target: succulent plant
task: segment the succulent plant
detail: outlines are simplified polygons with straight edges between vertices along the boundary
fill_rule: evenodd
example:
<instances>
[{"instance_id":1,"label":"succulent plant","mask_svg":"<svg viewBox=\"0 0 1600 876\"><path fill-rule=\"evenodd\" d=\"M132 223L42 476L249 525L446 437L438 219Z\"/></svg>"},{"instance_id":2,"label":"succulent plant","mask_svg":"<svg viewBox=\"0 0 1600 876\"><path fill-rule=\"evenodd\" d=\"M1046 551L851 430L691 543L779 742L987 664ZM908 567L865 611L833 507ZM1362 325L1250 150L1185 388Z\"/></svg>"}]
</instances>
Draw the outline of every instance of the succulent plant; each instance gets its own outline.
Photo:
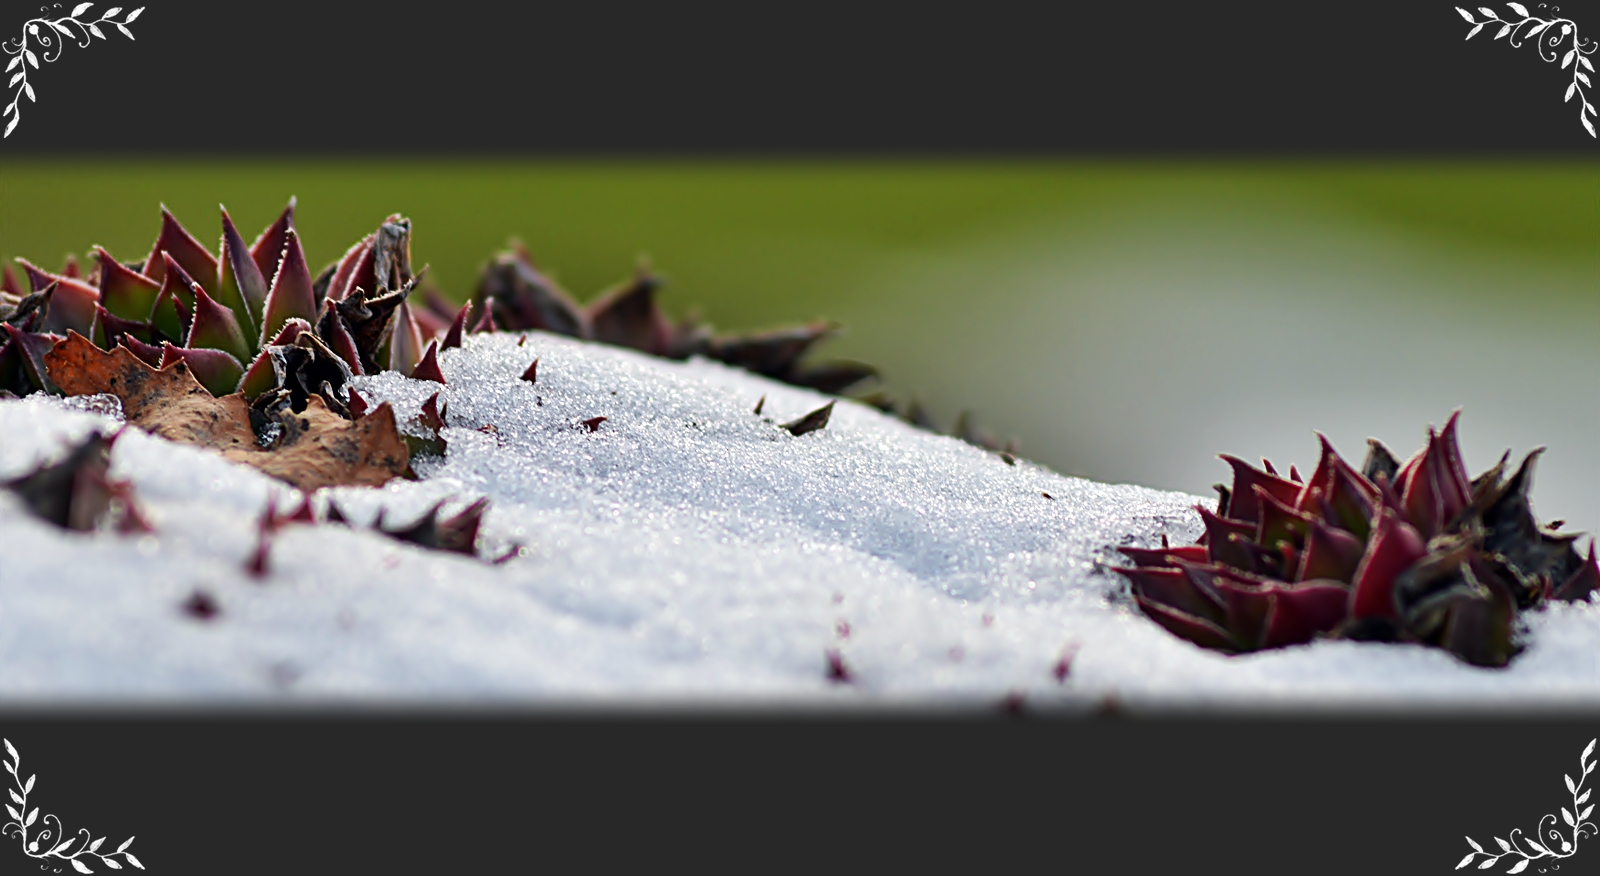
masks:
<instances>
[{"instance_id":1,"label":"succulent plant","mask_svg":"<svg viewBox=\"0 0 1600 876\"><path fill-rule=\"evenodd\" d=\"M0 388L16 392L54 389L38 363L53 344L74 330L105 350L121 345L154 368L182 361L206 389L218 396L239 392L248 400L283 392L295 412L303 411L310 395L321 395L333 411L348 417L346 383L351 376L392 368L408 373L424 358L421 333L405 302L421 278L410 269L410 222L396 214L313 278L294 224L293 198L277 219L247 246L224 207L221 211L222 232L217 253L210 252L163 206L161 230L146 260L122 264L102 247L96 247L96 268L85 278L72 261L58 275L18 258L33 291L25 297L8 268L0 296L0 317L9 328L0 355Z\"/></svg>"},{"instance_id":2,"label":"succulent plant","mask_svg":"<svg viewBox=\"0 0 1600 876\"><path fill-rule=\"evenodd\" d=\"M754 334L714 334L710 326L692 316L673 323L660 308L655 296L664 282L645 265L640 265L632 279L601 294L582 307L550 277L539 271L525 247L514 243L511 249L498 255L483 271L473 303L481 324L489 323L502 330L539 330L623 346L665 358L684 359L697 354L790 384L839 394L877 375L874 367L843 360L803 366L800 361L815 344L839 330L835 323L817 322ZM433 303L434 319L449 320L453 315Z\"/></svg>"},{"instance_id":3,"label":"succulent plant","mask_svg":"<svg viewBox=\"0 0 1600 876\"><path fill-rule=\"evenodd\" d=\"M1600 588L1600 572L1592 539L1585 558L1573 547L1579 536L1557 532L1560 522L1541 527L1533 516L1529 497L1538 449L1506 477L1509 452L1491 469L1469 480L1457 442L1458 411L1439 433L1429 428L1427 445L1402 465L1383 444L1373 439L1361 470L1353 469L1322 436L1318 466L1305 481L1292 466L1284 478L1265 459L1261 470L1231 456L1222 457L1233 469L1232 488L1220 486L1217 512L1197 505L1206 532L1195 546L1119 549L1135 566L1124 570L1140 610L1167 630L1196 644L1231 653L1302 644L1319 637L1425 644L1443 648L1475 666L1506 666L1519 649L1514 639L1519 614L1549 601L1581 601Z\"/></svg>"},{"instance_id":4,"label":"succulent plant","mask_svg":"<svg viewBox=\"0 0 1600 876\"><path fill-rule=\"evenodd\" d=\"M262 446L272 444L290 414L301 414L316 395L329 411L348 420L362 417L367 403L346 388L351 377L391 370L444 384L438 351L460 346L467 331L543 330L680 360L698 354L791 384L839 394L877 375L872 367L850 361L800 364L812 347L838 330L834 323L818 322L754 334L718 335L695 317L673 323L655 300L663 281L643 265L631 279L582 306L539 270L519 243L485 267L474 300L457 309L436 290L422 286L426 269L411 270L410 221L396 213L313 277L294 226L293 198L277 219L248 246L223 207L219 248L213 255L163 205L161 231L144 261L121 263L102 247L95 247L96 266L87 277L71 258L58 274L17 259L33 291L25 295L8 267L0 279L0 393L61 392L47 371L46 356L73 331L105 351L123 347L145 364L161 370L180 363L214 396L242 395ZM974 430L964 416L954 434L1014 462L1014 449ZM783 426L796 435L826 426L831 404ZM439 452L444 442L407 437L413 452ZM914 403L904 416L917 426L933 428ZM880 393L860 399L888 411L895 405ZM522 379L536 380L536 359ZM582 424L596 431L600 418Z\"/></svg>"}]
</instances>

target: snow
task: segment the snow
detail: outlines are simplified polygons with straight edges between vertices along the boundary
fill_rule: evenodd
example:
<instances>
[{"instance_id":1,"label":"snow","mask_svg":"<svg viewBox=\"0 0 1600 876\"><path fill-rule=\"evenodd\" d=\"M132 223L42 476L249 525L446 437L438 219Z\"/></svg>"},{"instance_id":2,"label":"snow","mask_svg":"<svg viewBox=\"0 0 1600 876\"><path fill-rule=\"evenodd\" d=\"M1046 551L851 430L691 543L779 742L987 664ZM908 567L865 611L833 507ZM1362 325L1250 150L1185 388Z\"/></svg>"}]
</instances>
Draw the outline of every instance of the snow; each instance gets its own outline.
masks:
<instances>
[{"instance_id":1,"label":"snow","mask_svg":"<svg viewBox=\"0 0 1600 876\"><path fill-rule=\"evenodd\" d=\"M287 486L207 452L129 431L113 449L112 477L131 480L154 535L64 532L27 514L8 492L0 496L0 699L8 705L383 705L585 707L992 707L1011 697L1040 710L1191 707L1266 708L1559 706L1600 702L1600 605L1552 606L1529 617L1526 652L1504 671L1472 668L1443 652L1420 647L1332 641L1230 658L1169 636L1131 606L1112 546L1191 542L1199 533L1195 496L1073 479L908 426L856 403L840 400L826 429L795 438L778 426L831 400L705 360L676 363L536 332L470 336L464 349L444 351L447 454L413 461L421 480L329 491L352 522L410 522L443 498L447 513L488 496L480 555L523 549L501 566L403 544L359 527L290 526L275 539L265 580L244 572L269 495L291 508L301 497ZM93 429L117 426L115 401L35 397L0 403L0 480L26 473ZM390 401L405 422L440 385L387 374L355 380L370 402ZM196 589L213 595L222 613L206 622L180 610ZM848 683L827 677L830 650L848 667ZM537 355L537 384L517 380ZM597 415L608 418L592 434L579 424Z\"/></svg>"}]
</instances>

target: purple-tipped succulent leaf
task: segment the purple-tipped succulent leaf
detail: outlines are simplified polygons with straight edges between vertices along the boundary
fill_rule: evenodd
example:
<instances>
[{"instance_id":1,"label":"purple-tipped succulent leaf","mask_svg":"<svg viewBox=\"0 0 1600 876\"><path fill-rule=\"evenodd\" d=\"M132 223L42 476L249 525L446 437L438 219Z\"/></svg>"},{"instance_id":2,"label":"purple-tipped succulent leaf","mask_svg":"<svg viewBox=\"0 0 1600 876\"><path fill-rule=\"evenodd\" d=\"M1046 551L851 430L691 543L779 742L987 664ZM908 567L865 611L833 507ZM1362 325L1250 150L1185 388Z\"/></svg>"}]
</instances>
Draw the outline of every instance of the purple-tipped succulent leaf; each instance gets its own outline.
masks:
<instances>
[{"instance_id":1,"label":"purple-tipped succulent leaf","mask_svg":"<svg viewBox=\"0 0 1600 876\"><path fill-rule=\"evenodd\" d=\"M375 291L373 259L373 248L376 235L371 233L354 245L340 258L325 295L328 300L343 301L358 284L363 289Z\"/></svg>"},{"instance_id":2,"label":"purple-tipped succulent leaf","mask_svg":"<svg viewBox=\"0 0 1600 876\"><path fill-rule=\"evenodd\" d=\"M258 325L265 311L265 303L268 292L268 283L225 208L221 208L223 230L219 266L220 301L235 311L241 329L250 339L258 338L261 334Z\"/></svg>"},{"instance_id":3,"label":"purple-tipped succulent leaf","mask_svg":"<svg viewBox=\"0 0 1600 876\"><path fill-rule=\"evenodd\" d=\"M97 312L100 296L99 291L84 281L46 272L24 259L18 258L17 262L22 266L35 294L54 286L45 325L48 330L64 335L69 331L76 331L96 341L102 340L96 334Z\"/></svg>"},{"instance_id":4,"label":"purple-tipped succulent leaf","mask_svg":"<svg viewBox=\"0 0 1600 876\"><path fill-rule=\"evenodd\" d=\"M1391 510L1383 509L1379 514L1361 564L1356 573L1350 607L1351 616L1358 619L1367 618L1394 619L1398 617L1398 608L1394 596L1394 584L1400 573L1428 554L1425 541L1416 528L1402 521Z\"/></svg>"},{"instance_id":5,"label":"purple-tipped succulent leaf","mask_svg":"<svg viewBox=\"0 0 1600 876\"><path fill-rule=\"evenodd\" d=\"M1203 590L1194 584L1189 574L1183 569L1169 567L1165 568L1138 568L1125 571L1134 593L1142 599L1181 611L1191 616L1204 619L1219 625L1225 623L1224 608L1214 589Z\"/></svg>"},{"instance_id":6,"label":"purple-tipped succulent leaf","mask_svg":"<svg viewBox=\"0 0 1600 876\"><path fill-rule=\"evenodd\" d=\"M1382 505L1380 493L1374 485L1340 458L1335 457L1327 482L1321 485L1325 507L1324 515L1332 522L1365 541L1369 536L1374 515Z\"/></svg>"},{"instance_id":7,"label":"purple-tipped succulent leaf","mask_svg":"<svg viewBox=\"0 0 1600 876\"><path fill-rule=\"evenodd\" d=\"M1174 567L1173 559L1180 559L1195 563L1206 563L1208 559L1206 546L1201 545L1186 546L1151 549L1124 547L1118 548L1119 552L1134 562L1137 567Z\"/></svg>"},{"instance_id":8,"label":"purple-tipped succulent leaf","mask_svg":"<svg viewBox=\"0 0 1600 876\"><path fill-rule=\"evenodd\" d=\"M1338 582L1307 582L1299 585L1273 587L1269 592L1270 603L1260 647L1266 648L1283 647L1307 643L1317 636L1333 630L1345 619L1349 594L1348 589Z\"/></svg>"},{"instance_id":9,"label":"purple-tipped succulent leaf","mask_svg":"<svg viewBox=\"0 0 1600 876\"><path fill-rule=\"evenodd\" d=\"M276 276L283 256L288 234L293 228L296 199L291 197L285 209L274 222L257 237L250 247L251 256L257 266L260 276L270 284L272 278Z\"/></svg>"},{"instance_id":10,"label":"purple-tipped succulent leaf","mask_svg":"<svg viewBox=\"0 0 1600 876\"><path fill-rule=\"evenodd\" d=\"M164 343L162 360L159 367L163 369L180 362L190 370L198 382L216 397L224 396L235 392L243 373L243 368L238 359L227 353L219 350L179 348L169 343Z\"/></svg>"},{"instance_id":11,"label":"purple-tipped succulent leaf","mask_svg":"<svg viewBox=\"0 0 1600 876\"><path fill-rule=\"evenodd\" d=\"M207 249L186 230L166 207L162 205L162 229L145 263L144 274L154 281L160 282L164 280L170 262L162 258L163 252L183 268L190 278L190 282L196 282L214 295L217 289L218 267L216 260Z\"/></svg>"},{"instance_id":12,"label":"purple-tipped succulent leaf","mask_svg":"<svg viewBox=\"0 0 1600 876\"><path fill-rule=\"evenodd\" d=\"M585 309L593 340L634 349L654 355L663 355L667 352L672 332L671 326L657 305L655 296L662 283L654 276L642 271L630 281L601 295Z\"/></svg>"},{"instance_id":13,"label":"purple-tipped succulent leaf","mask_svg":"<svg viewBox=\"0 0 1600 876\"><path fill-rule=\"evenodd\" d=\"M1205 534L1192 546L1120 550L1136 567L1120 571L1129 579L1141 610L1163 627L1191 641L1231 653L1305 643L1323 635L1371 641L1411 641L1442 647L1472 665L1505 666L1517 649L1510 639L1516 614L1549 600L1584 599L1600 589L1600 568L1592 541L1587 558L1573 548L1575 537L1536 524L1529 498L1535 450L1508 480L1506 460L1470 481L1459 455L1456 414L1441 431L1430 430L1424 450L1402 466L1380 442L1369 442L1369 454L1359 472L1343 460L1322 435L1320 460L1303 484L1293 466L1286 481L1267 463L1261 470L1224 456L1236 473L1232 490L1223 487L1217 513L1199 507Z\"/></svg>"},{"instance_id":14,"label":"purple-tipped succulent leaf","mask_svg":"<svg viewBox=\"0 0 1600 876\"><path fill-rule=\"evenodd\" d=\"M419 418L420 423L436 433L445 427L444 415L440 407L439 392L434 392L421 406Z\"/></svg>"},{"instance_id":15,"label":"purple-tipped succulent leaf","mask_svg":"<svg viewBox=\"0 0 1600 876\"><path fill-rule=\"evenodd\" d=\"M99 266L99 286L100 304L113 315L129 320L144 320L148 319L161 284L116 261L104 248L96 247Z\"/></svg>"},{"instance_id":16,"label":"purple-tipped succulent leaf","mask_svg":"<svg viewBox=\"0 0 1600 876\"><path fill-rule=\"evenodd\" d=\"M302 332L312 331L311 325L302 319L290 318L276 336L261 351L250 364L239 384L239 390L248 399L252 399L267 391L276 387L277 381L270 351L272 347L292 345Z\"/></svg>"},{"instance_id":17,"label":"purple-tipped succulent leaf","mask_svg":"<svg viewBox=\"0 0 1600 876\"><path fill-rule=\"evenodd\" d=\"M1219 625L1162 604L1136 596L1136 602L1146 615L1173 634L1206 648L1230 652L1237 650L1233 637Z\"/></svg>"},{"instance_id":18,"label":"purple-tipped succulent leaf","mask_svg":"<svg viewBox=\"0 0 1600 876\"><path fill-rule=\"evenodd\" d=\"M299 318L309 322L317 318L313 281L298 236L292 227L286 231L283 258L273 279L265 302L260 339L261 346L266 346L267 339L275 335L290 318Z\"/></svg>"},{"instance_id":19,"label":"purple-tipped succulent leaf","mask_svg":"<svg viewBox=\"0 0 1600 876\"><path fill-rule=\"evenodd\" d=\"M501 254L485 269L480 281L476 300L482 308L482 316L472 331L493 331L496 326L511 331L542 330L573 337L590 337L590 330L585 313L563 289L535 268L526 250L514 244L513 251Z\"/></svg>"},{"instance_id":20,"label":"purple-tipped succulent leaf","mask_svg":"<svg viewBox=\"0 0 1600 876\"><path fill-rule=\"evenodd\" d=\"M202 287L196 285L193 289L196 301L189 334L184 345L190 349L207 348L226 352L239 361L250 361L253 346L248 343L233 311L211 298Z\"/></svg>"},{"instance_id":21,"label":"purple-tipped succulent leaf","mask_svg":"<svg viewBox=\"0 0 1600 876\"><path fill-rule=\"evenodd\" d=\"M424 354L409 376L413 379L433 381L442 384L447 383L440 369L437 359L437 342L431 340Z\"/></svg>"},{"instance_id":22,"label":"purple-tipped succulent leaf","mask_svg":"<svg viewBox=\"0 0 1600 876\"><path fill-rule=\"evenodd\" d=\"M160 332L164 339L177 341L187 337L192 320L192 308L186 305L180 296L179 290L180 286L192 296L192 288L179 282L175 274L169 279L164 279L162 287L152 307L150 322Z\"/></svg>"},{"instance_id":23,"label":"purple-tipped succulent leaf","mask_svg":"<svg viewBox=\"0 0 1600 876\"><path fill-rule=\"evenodd\" d=\"M1227 514L1230 519L1254 525L1258 520L1260 512L1253 488L1258 486L1285 504L1294 504L1302 489L1301 485L1256 468L1236 457L1224 454L1220 457L1232 467L1234 476L1230 505Z\"/></svg>"},{"instance_id":24,"label":"purple-tipped succulent leaf","mask_svg":"<svg viewBox=\"0 0 1600 876\"><path fill-rule=\"evenodd\" d=\"M349 366L353 375L364 375L364 371L359 350L346 322L336 306L336 300L330 296L324 300L321 313L318 319L316 329L319 338Z\"/></svg>"},{"instance_id":25,"label":"purple-tipped succulent leaf","mask_svg":"<svg viewBox=\"0 0 1600 876\"><path fill-rule=\"evenodd\" d=\"M0 322L6 335L5 347L0 350L0 358L12 360L29 386L33 389L59 395L60 391L49 377L44 358L58 338L52 335L26 332L9 323Z\"/></svg>"},{"instance_id":26,"label":"purple-tipped succulent leaf","mask_svg":"<svg viewBox=\"0 0 1600 876\"><path fill-rule=\"evenodd\" d=\"M98 319L105 337L107 349L114 348L124 337L132 335L146 341L153 340L153 326L149 323L123 319L109 312L103 307L98 307Z\"/></svg>"},{"instance_id":27,"label":"purple-tipped succulent leaf","mask_svg":"<svg viewBox=\"0 0 1600 876\"><path fill-rule=\"evenodd\" d=\"M456 314L449 327L440 346L441 350L461 347L466 322L472 306L470 302L463 305Z\"/></svg>"},{"instance_id":28,"label":"purple-tipped succulent leaf","mask_svg":"<svg viewBox=\"0 0 1600 876\"><path fill-rule=\"evenodd\" d=\"M119 340L119 344L126 348L142 361L154 368L160 368L163 355L163 348L157 345L145 343L131 334L122 336Z\"/></svg>"},{"instance_id":29,"label":"purple-tipped succulent leaf","mask_svg":"<svg viewBox=\"0 0 1600 876\"><path fill-rule=\"evenodd\" d=\"M1365 548L1361 541L1343 530L1329 525L1318 519L1314 519L1309 527L1306 545L1301 554L1295 581L1322 580L1352 581L1360 564Z\"/></svg>"},{"instance_id":30,"label":"purple-tipped succulent leaf","mask_svg":"<svg viewBox=\"0 0 1600 876\"><path fill-rule=\"evenodd\" d=\"M195 305L194 288L199 285L169 253L162 253L158 260L163 264L161 289L157 296L170 292L172 298L180 303L192 313Z\"/></svg>"}]
</instances>

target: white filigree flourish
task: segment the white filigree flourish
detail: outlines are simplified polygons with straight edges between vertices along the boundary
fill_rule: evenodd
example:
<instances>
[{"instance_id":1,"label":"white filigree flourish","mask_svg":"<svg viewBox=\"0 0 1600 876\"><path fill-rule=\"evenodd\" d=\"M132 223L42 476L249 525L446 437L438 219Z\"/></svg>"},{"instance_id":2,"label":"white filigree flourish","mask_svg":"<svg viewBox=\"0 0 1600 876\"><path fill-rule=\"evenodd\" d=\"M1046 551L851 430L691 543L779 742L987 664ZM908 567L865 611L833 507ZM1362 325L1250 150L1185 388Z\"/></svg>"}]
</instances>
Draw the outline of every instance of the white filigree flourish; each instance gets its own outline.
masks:
<instances>
[{"instance_id":1,"label":"white filigree flourish","mask_svg":"<svg viewBox=\"0 0 1600 876\"><path fill-rule=\"evenodd\" d=\"M1531 15L1521 3L1507 2L1506 6L1519 16L1518 20L1502 19L1490 8L1481 6L1478 10L1487 20L1480 21L1462 7L1455 7L1461 16L1474 27L1468 32L1466 39L1471 38L1490 24L1500 24L1494 38L1509 37L1508 43L1520 49L1523 40L1535 37L1534 43L1541 58L1553 64L1559 56L1561 69L1572 68L1573 77L1565 93L1565 101L1569 103L1574 96L1580 97L1579 120L1592 137L1596 137L1596 129L1589 117L1597 114L1596 108L1588 100L1584 89L1592 86L1590 79L1583 71L1595 72L1595 68L1586 56L1594 54L1600 47L1600 41L1579 38L1576 23L1566 18L1543 18ZM1560 48L1570 38L1572 47L1562 54ZM1551 14L1559 13L1560 7L1548 7ZM1539 4L1538 9L1545 10L1547 4Z\"/></svg>"},{"instance_id":2,"label":"white filigree flourish","mask_svg":"<svg viewBox=\"0 0 1600 876\"><path fill-rule=\"evenodd\" d=\"M9 740L2 740L7 754L5 768L12 775L15 789L8 789L10 802L6 804L6 811L14 820L0 827L0 835L20 838L27 856L47 862L58 861L69 862L78 873L95 873L84 861L97 859L100 863L113 870L123 869L116 858L120 854L129 866L142 870L144 866L128 849L134 838L130 837L111 853L98 852L106 837L90 840L91 834L87 829L80 829L76 835L67 836L61 820L49 813L39 822L40 810L36 805L30 810L27 800L35 785L36 775L23 782L18 771L20 756ZM29 830L38 822L38 832L30 841Z\"/></svg>"},{"instance_id":3,"label":"white filigree flourish","mask_svg":"<svg viewBox=\"0 0 1600 876\"><path fill-rule=\"evenodd\" d=\"M19 99L25 94L31 102L36 102L36 93L28 78L29 68L40 69L40 55L45 62L52 62L59 58L68 40L77 42L80 48L87 47L94 38L106 39L99 25L111 24L132 41L133 35L127 27L143 12L144 7L133 10L121 23L112 19L122 11L121 7L111 7L97 20L86 22L76 18L95 4L86 2L77 5L68 16L49 18L50 7L41 7L42 15L25 22L21 39L10 39L0 43L5 53L14 56L4 70L11 76L7 87L17 89L1 117L9 117L2 137L9 137L20 121ZM30 46L30 42L38 46L37 54Z\"/></svg>"},{"instance_id":4,"label":"white filigree flourish","mask_svg":"<svg viewBox=\"0 0 1600 876\"><path fill-rule=\"evenodd\" d=\"M1502 852L1492 856L1470 837L1465 838L1474 851L1464 857L1455 869L1460 870L1474 862L1479 854L1486 858L1477 865L1477 869L1488 869L1508 855L1521 858L1505 872L1511 874L1523 872L1532 861L1548 859L1553 862L1573 857L1579 838L1593 838L1597 826L1587 820L1594 810L1594 803L1580 809L1588 800L1593 789L1583 789L1588 777L1595 768L1595 763L1588 761L1596 747L1596 740L1592 739L1580 756L1581 773L1578 782L1564 774L1565 786L1573 798L1571 808L1561 807L1562 819L1571 833L1570 839L1559 830L1554 814L1547 814L1539 821L1534 840L1521 835L1520 827L1509 833L1510 841L1494 837ZM1544 825L1547 819L1550 823L1549 829ZM1559 863L1553 863L1553 868L1559 868Z\"/></svg>"}]
</instances>

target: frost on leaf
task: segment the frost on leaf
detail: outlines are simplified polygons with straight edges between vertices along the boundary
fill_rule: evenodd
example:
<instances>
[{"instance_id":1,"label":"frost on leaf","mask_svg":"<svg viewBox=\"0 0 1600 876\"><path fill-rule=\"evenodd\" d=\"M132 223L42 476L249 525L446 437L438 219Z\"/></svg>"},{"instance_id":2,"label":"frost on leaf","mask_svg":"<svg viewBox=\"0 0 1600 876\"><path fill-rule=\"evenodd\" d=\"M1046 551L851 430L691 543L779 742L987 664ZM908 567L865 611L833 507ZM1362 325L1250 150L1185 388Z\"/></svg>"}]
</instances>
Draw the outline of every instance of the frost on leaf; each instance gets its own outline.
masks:
<instances>
[{"instance_id":1,"label":"frost on leaf","mask_svg":"<svg viewBox=\"0 0 1600 876\"><path fill-rule=\"evenodd\" d=\"M126 421L157 436L218 451L228 460L246 464L305 491L327 486L379 486L406 471L409 461L408 450L396 427L393 410L385 403L353 423L330 411L320 395L312 395L303 411L295 412L290 404L266 405L252 417L252 409L240 393L214 398L181 361L159 370L146 365L125 348L104 352L75 332L44 356L50 377L68 395L108 393L121 399Z\"/></svg>"}]
</instances>

